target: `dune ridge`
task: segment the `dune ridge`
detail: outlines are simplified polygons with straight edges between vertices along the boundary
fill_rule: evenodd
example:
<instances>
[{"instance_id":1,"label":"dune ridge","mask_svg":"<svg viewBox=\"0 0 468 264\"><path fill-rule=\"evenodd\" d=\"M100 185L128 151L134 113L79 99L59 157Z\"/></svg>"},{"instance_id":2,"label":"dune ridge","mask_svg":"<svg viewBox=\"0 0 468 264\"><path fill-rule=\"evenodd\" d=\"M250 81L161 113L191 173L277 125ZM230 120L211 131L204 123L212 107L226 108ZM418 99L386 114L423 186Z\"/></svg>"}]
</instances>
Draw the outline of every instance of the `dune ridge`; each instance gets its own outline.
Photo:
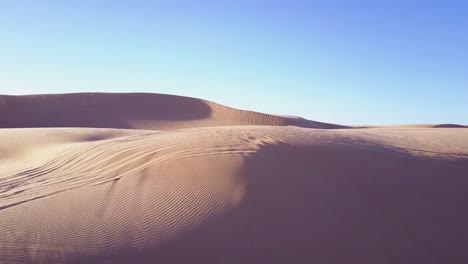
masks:
<instances>
[{"instance_id":1,"label":"dune ridge","mask_svg":"<svg viewBox=\"0 0 468 264\"><path fill-rule=\"evenodd\" d=\"M291 125L312 128L345 128L343 126L301 119L278 116L236 109L224 106L205 100L187 97L161 94L139 93L78 93L74 94L58 94L14 96L0 95L0 128L40 127L86 127L163 130L195 127L241 125L261 125L284 126Z\"/></svg>"},{"instance_id":2,"label":"dune ridge","mask_svg":"<svg viewBox=\"0 0 468 264\"><path fill-rule=\"evenodd\" d=\"M363 263L404 263L449 261L459 263L468 259L464 244L468 231L465 224L468 219L466 196L468 161L467 145L453 145L457 141L466 139L466 134L454 129L431 130L423 134L390 130L368 130L364 135L357 130L313 130L290 127L275 127L238 126L234 127L198 128L164 132L143 131L112 134L107 129L43 128L41 135L34 137L38 129L18 129L39 143L46 137L62 146L61 151L48 155L49 148L40 149L47 158L39 164L0 176L0 260L27 262L126 263L130 261L175 263L193 262L216 263L227 260L235 261L283 263L288 259L300 262L340 263L351 260ZM7 142L17 128L0 132L1 142ZM444 145L444 152L440 152L440 144ZM448 133L451 139L443 140Z\"/></svg>"},{"instance_id":3,"label":"dune ridge","mask_svg":"<svg viewBox=\"0 0 468 264\"><path fill-rule=\"evenodd\" d=\"M468 263L466 244L468 240L468 202L466 198L468 182L468 130L450 125L439 127L383 127L347 129L294 117L282 117L228 108L211 102L192 98L150 94L69 94L10 97L0 96L0 127L17 127L0 129L0 263L303 263L380 263L385 264L404 263Z\"/></svg>"}]
</instances>

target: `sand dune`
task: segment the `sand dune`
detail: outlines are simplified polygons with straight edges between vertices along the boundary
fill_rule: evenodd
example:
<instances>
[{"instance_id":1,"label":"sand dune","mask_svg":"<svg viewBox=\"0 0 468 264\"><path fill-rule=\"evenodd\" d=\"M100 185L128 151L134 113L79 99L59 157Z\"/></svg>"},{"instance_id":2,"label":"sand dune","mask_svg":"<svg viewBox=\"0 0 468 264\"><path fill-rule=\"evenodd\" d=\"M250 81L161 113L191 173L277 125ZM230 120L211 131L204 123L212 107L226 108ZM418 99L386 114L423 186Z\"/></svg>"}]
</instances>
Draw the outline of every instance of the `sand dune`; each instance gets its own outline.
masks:
<instances>
[{"instance_id":1,"label":"sand dune","mask_svg":"<svg viewBox=\"0 0 468 264\"><path fill-rule=\"evenodd\" d=\"M170 95L139 93L122 94L100 93L79 93L77 94L64 94L42 95L14 96L0 95L0 128L43 127L86 127L109 128L140 129L163 130L196 127L236 125L261 125L284 126L291 125L312 128L344 128L342 126L295 118L291 118L235 109L224 106L208 101L194 98Z\"/></svg>"},{"instance_id":2,"label":"sand dune","mask_svg":"<svg viewBox=\"0 0 468 264\"><path fill-rule=\"evenodd\" d=\"M316 129L286 126L289 119L231 109L196 99L169 96L165 99L183 100L181 104L154 104L159 95L142 102L132 113L131 106L145 95L126 95L94 106L94 110L110 106L113 111L90 117L86 99L101 95L85 94L82 100L87 107L78 107L65 96L3 97L1 126L14 126L22 128L0 129L0 263L468 263L467 243L468 239L468 130L461 128L420 128ZM27 128L35 126L89 126L97 124L131 129L89 128ZM158 106L171 109L160 115ZM163 130L157 131L134 129L140 127ZM42 110L30 111L43 104ZM187 127L171 131L170 127ZM125 103L128 98L136 100Z\"/></svg>"}]
</instances>

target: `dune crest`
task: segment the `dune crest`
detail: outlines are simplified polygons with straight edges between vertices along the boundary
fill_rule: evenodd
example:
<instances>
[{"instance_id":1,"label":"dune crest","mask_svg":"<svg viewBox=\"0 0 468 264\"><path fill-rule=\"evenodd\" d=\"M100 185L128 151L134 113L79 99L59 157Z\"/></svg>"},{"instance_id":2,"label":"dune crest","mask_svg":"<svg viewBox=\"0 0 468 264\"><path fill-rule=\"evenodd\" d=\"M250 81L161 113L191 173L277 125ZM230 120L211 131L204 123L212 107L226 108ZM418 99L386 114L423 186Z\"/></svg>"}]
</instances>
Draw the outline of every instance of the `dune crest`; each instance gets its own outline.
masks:
<instances>
[{"instance_id":1,"label":"dune crest","mask_svg":"<svg viewBox=\"0 0 468 264\"><path fill-rule=\"evenodd\" d=\"M157 94L66 94L64 95L0 96L0 237L0 263L319 263L410 264L467 263L468 217L468 130L455 125L431 125L338 129L340 126L306 120L299 117L284 117L234 109L199 99Z\"/></svg>"},{"instance_id":2,"label":"dune crest","mask_svg":"<svg viewBox=\"0 0 468 264\"><path fill-rule=\"evenodd\" d=\"M86 127L136 129L163 130L196 127L240 125L261 125L284 126L289 125L312 128L344 128L342 126L301 119L284 117L231 108L208 101L194 98L161 94L139 93L77 93L75 94L61 94L39 95L13 96L0 95L0 128L43 127Z\"/></svg>"},{"instance_id":3,"label":"dune crest","mask_svg":"<svg viewBox=\"0 0 468 264\"><path fill-rule=\"evenodd\" d=\"M6 149L16 131L30 140L22 144L36 149L37 155L5 154L0 161L0 259L8 263L126 263L130 262L149 263L221 263L229 260L235 263L315 263L462 263L468 260L465 241L468 236L466 190L468 183L468 136L463 130L443 129L421 131L385 129L353 130L315 130L293 127L253 126L186 129L166 132L80 128L9 129L0 130L0 148ZM23 167L14 171L5 170L13 159L23 161ZM61 150L50 152L50 147L38 147L45 141ZM40 162L35 162L38 156L44 157Z\"/></svg>"}]
</instances>

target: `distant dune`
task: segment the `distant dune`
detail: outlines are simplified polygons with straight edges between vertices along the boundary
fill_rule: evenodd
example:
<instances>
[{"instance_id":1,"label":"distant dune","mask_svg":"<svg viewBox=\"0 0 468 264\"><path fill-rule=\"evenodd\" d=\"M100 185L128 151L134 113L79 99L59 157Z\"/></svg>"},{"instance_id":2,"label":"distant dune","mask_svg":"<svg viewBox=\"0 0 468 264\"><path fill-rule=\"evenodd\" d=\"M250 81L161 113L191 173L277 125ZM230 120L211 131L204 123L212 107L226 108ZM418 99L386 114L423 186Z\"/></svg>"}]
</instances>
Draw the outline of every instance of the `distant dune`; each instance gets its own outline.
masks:
<instances>
[{"instance_id":1,"label":"distant dune","mask_svg":"<svg viewBox=\"0 0 468 264\"><path fill-rule=\"evenodd\" d=\"M0 129L0 263L296 263L367 263L371 264L418 263L468 263L467 243L468 239L468 129L450 126L436 128L422 126L350 129L326 129L340 126L310 121L301 118L276 116L233 109L200 99L154 94L69 94L65 95L0 96L0 127L11 127Z\"/></svg>"},{"instance_id":2,"label":"distant dune","mask_svg":"<svg viewBox=\"0 0 468 264\"><path fill-rule=\"evenodd\" d=\"M434 125L435 128L468 128L468 126L465 126L457 124L437 124L439 125Z\"/></svg>"},{"instance_id":3,"label":"distant dune","mask_svg":"<svg viewBox=\"0 0 468 264\"><path fill-rule=\"evenodd\" d=\"M73 94L35 95L21 96L0 96L0 127L5 128L38 127L86 127L163 130L179 128L236 125L260 125L283 126L291 125L310 128L344 128L342 126L312 121L304 119L292 118L234 109L208 101L194 98L160 94L135 93L125 94L97 93L79 93Z\"/></svg>"}]
</instances>

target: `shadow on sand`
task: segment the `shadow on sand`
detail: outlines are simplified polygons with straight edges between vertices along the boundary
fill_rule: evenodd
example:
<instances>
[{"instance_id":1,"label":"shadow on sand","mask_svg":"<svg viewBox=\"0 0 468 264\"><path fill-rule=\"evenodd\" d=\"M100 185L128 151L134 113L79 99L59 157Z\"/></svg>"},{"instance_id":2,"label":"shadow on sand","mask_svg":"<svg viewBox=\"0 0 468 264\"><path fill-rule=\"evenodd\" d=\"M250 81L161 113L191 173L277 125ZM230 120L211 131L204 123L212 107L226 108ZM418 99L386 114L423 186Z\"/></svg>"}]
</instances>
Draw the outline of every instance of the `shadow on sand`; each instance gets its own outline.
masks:
<instances>
[{"instance_id":1,"label":"shadow on sand","mask_svg":"<svg viewBox=\"0 0 468 264\"><path fill-rule=\"evenodd\" d=\"M111 262L131 263L312 263L468 263L468 252L466 248L468 237L468 202L466 198L468 182L468 158L449 162L434 162L433 158L414 157L407 153L375 152L368 149L345 149L334 146L319 146L300 148L282 144L278 145L265 145L253 156L245 158L245 181L247 188L247 195L239 207L212 219L191 230L184 233L157 249L142 251L130 250L108 258Z\"/></svg>"}]
</instances>

